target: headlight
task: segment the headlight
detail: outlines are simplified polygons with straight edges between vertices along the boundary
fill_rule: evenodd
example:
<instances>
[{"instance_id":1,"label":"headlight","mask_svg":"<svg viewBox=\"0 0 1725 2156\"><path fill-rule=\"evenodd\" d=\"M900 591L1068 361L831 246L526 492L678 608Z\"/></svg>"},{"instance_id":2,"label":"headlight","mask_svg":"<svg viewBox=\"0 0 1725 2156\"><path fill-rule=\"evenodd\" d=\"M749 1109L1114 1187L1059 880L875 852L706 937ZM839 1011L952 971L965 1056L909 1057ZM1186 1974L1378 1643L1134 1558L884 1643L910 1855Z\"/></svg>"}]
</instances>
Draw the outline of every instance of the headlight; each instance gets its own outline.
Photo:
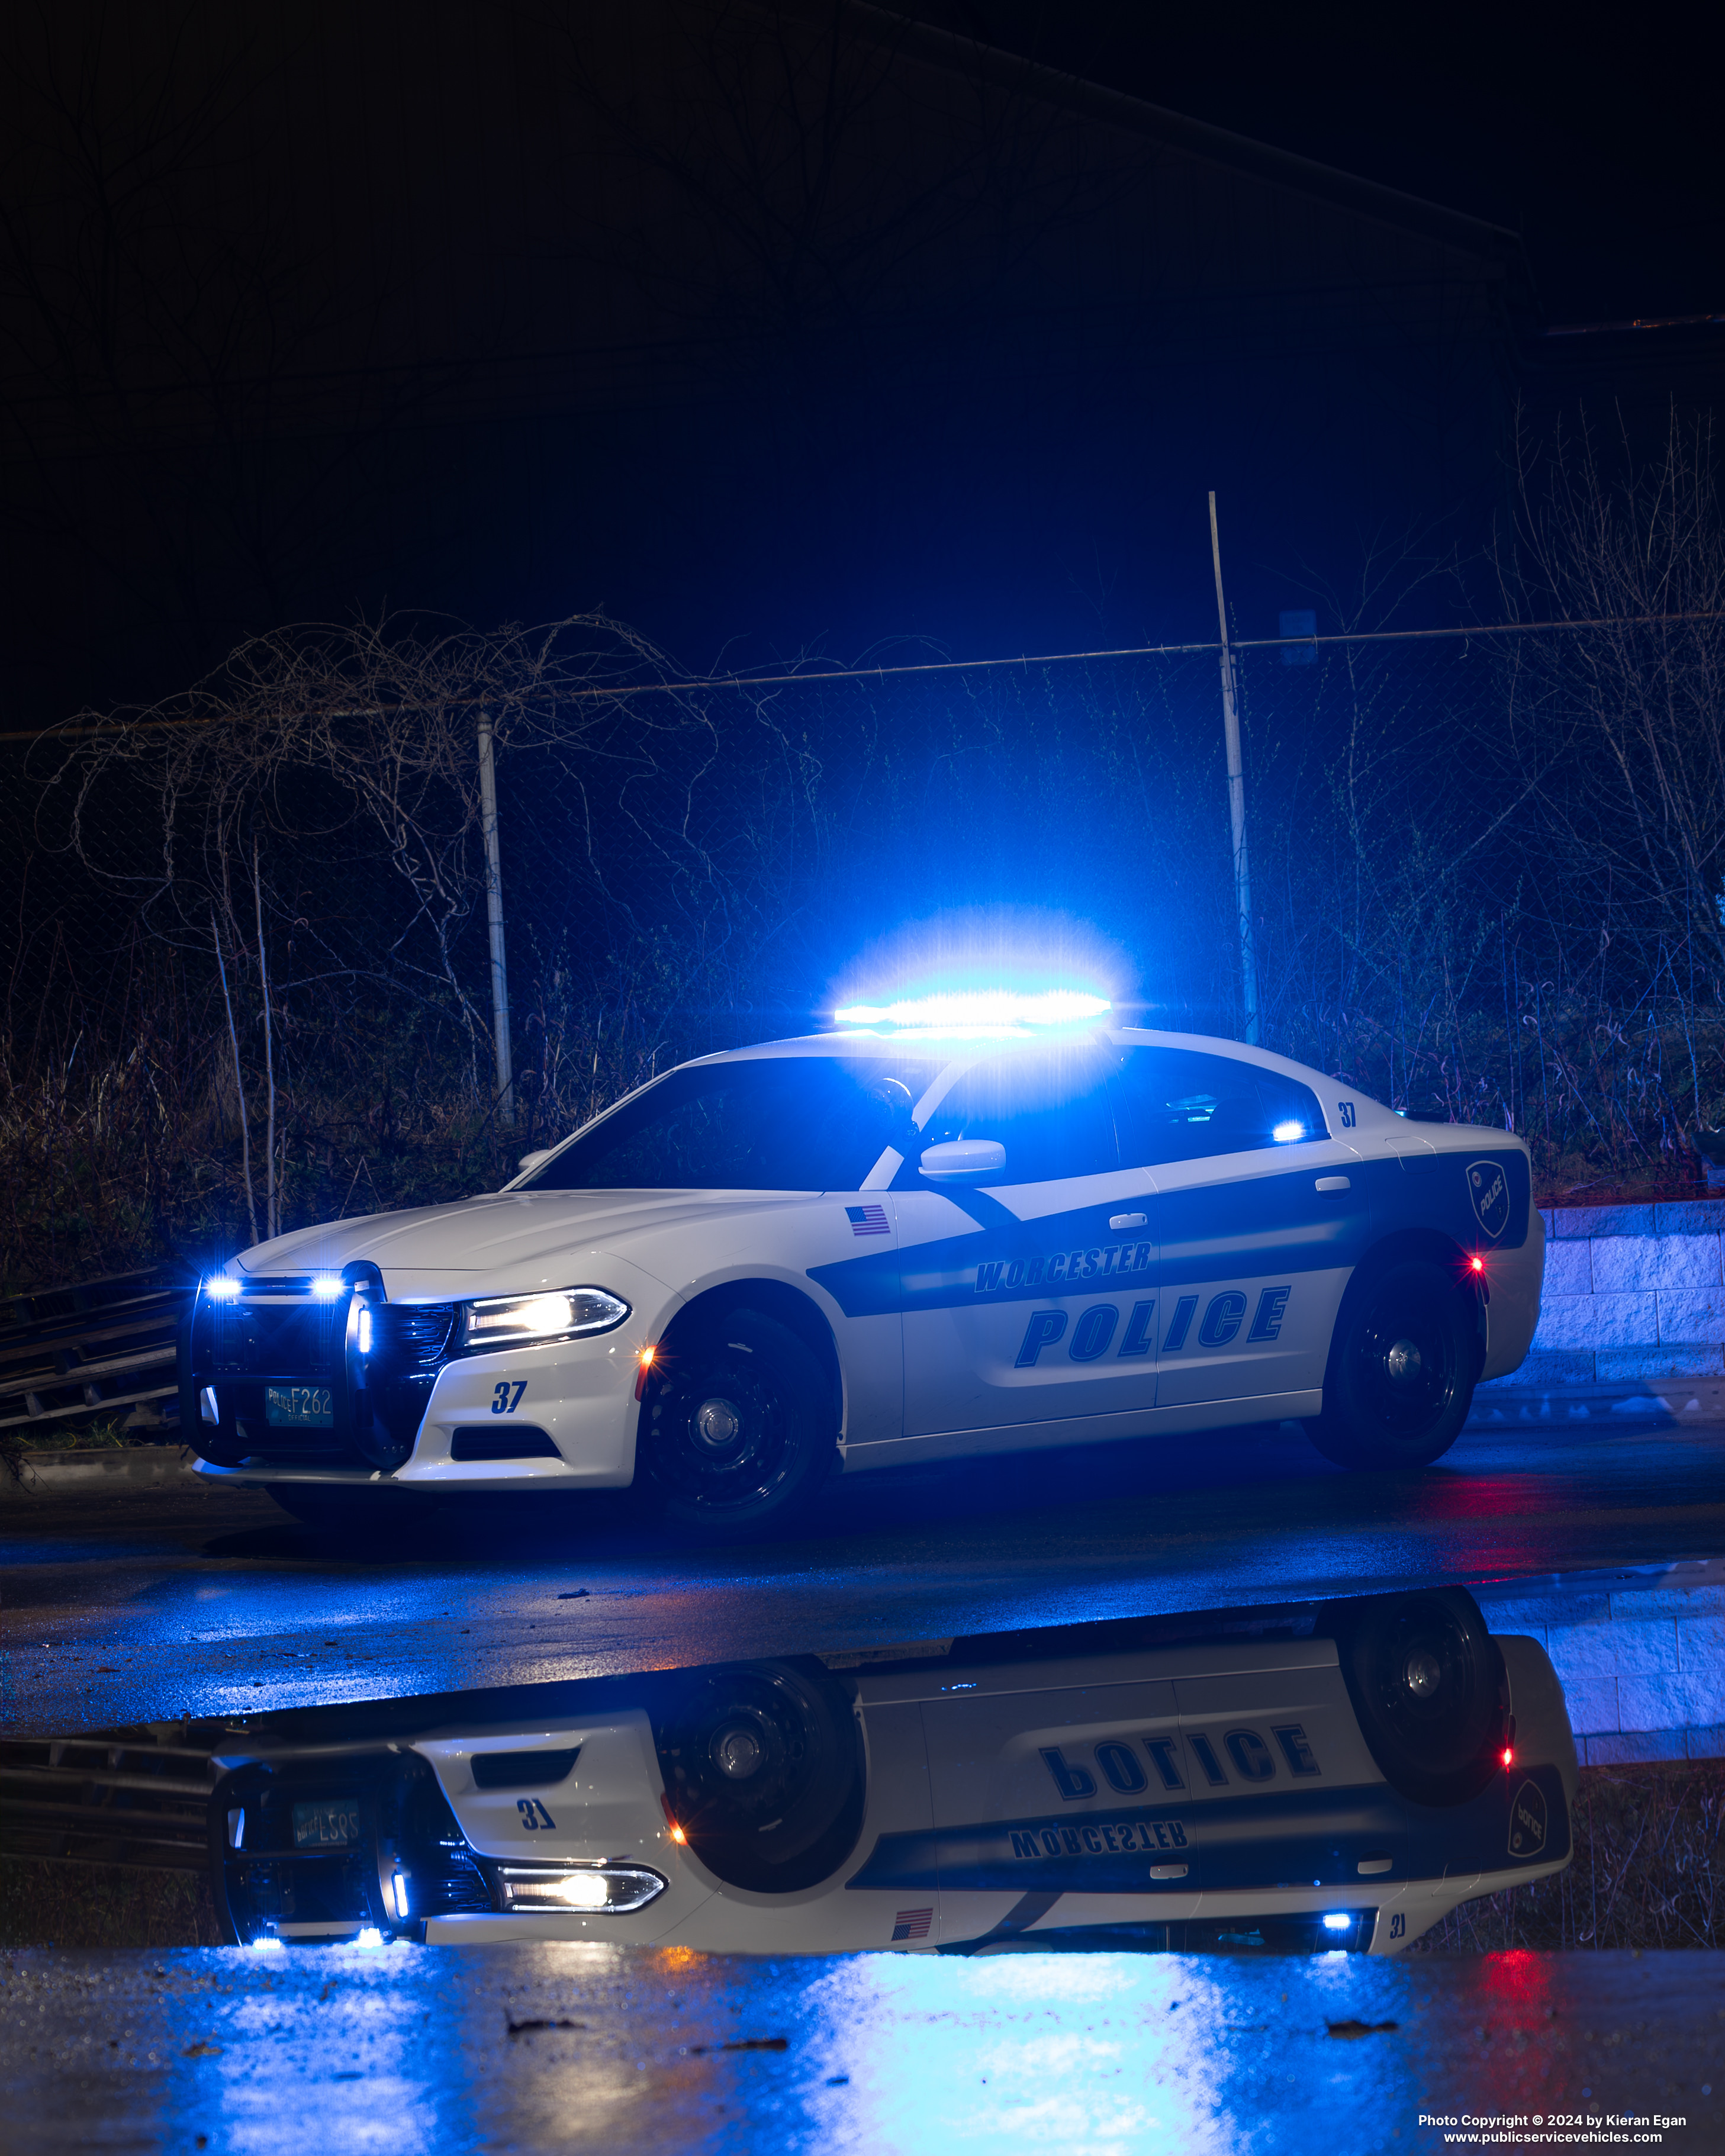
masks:
<instances>
[{"instance_id":1,"label":"headlight","mask_svg":"<svg viewBox=\"0 0 1725 2156\"><path fill-rule=\"evenodd\" d=\"M661 1874L643 1865L578 1863L560 1867L503 1865L497 1872L497 1899L505 1910L599 1911L624 1913L643 1907L664 1891L667 1882Z\"/></svg>"},{"instance_id":2,"label":"headlight","mask_svg":"<svg viewBox=\"0 0 1725 2156\"><path fill-rule=\"evenodd\" d=\"M614 1294L597 1286L578 1286L562 1291L475 1301L462 1305L461 1346L470 1352L481 1352L488 1348L594 1334L611 1330L630 1315L630 1305Z\"/></svg>"}]
</instances>

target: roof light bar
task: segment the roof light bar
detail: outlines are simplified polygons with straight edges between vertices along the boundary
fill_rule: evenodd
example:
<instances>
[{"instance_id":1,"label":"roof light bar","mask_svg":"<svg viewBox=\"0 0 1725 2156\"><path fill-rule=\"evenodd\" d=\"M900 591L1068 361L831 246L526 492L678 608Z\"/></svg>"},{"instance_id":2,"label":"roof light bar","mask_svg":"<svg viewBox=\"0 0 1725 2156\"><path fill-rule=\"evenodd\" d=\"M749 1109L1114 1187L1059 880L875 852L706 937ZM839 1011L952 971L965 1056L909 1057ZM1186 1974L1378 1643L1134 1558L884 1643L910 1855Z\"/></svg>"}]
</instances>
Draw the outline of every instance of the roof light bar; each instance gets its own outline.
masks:
<instances>
[{"instance_id":1,"label":"roof light bar","mask_svg":"<svg viewBox=\"0 0 1725 2156\"><path fill-rule=\"evenodd\" d=\"M872 1026L883 1024L929 1032L974 1031L978 1037L1012 1037L1022 1029L1064 1025L1100 1018L1111 1010L1110 1001L1092 993L1073 989L1052 989L1030 993L1001 988L976 990L942 992L882 1004L855 1003L839 1009L834 1015L842 1024Z\"/></svg>"}]
</instances>

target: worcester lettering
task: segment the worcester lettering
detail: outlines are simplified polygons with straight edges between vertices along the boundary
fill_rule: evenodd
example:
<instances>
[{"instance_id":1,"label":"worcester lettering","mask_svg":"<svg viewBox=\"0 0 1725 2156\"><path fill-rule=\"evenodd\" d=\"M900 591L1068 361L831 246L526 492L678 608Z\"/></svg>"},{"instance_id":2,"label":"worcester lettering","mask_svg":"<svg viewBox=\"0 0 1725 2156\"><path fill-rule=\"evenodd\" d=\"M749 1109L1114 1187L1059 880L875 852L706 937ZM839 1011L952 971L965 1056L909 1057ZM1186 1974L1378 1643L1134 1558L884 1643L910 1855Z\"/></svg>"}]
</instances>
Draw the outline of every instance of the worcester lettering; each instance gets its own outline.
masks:
<instances>
[{"instance_id":1,"label":"worcester lettering","mask_svg":"<svg viewBox=\"0 0 1725 2156\"><path fill-rule=\"evenodd\" d=\"M1184 1850L1191 1846L1185 1826L1177 1820L1117 1819L1069 1825L1051 1824L1009 1830L1013 1856L1029 1859Z\"/></svg>"},{"instance_id":2,"label":"worcester lettering","mask_svg":"<svg viewBox=\"0 0 1725 2156\"><path fill-rule=\"evenodd\" d=\"M1146 1273L1152 1269L1153 1245L1147 1241L1134 1245L1124 1243L1042 1256L984 1262L978 1266L976 1292L984 1294L1045 1286L1069 1285L1084 1281L1131 1277Z\"/></svg>"},{"instance_id":3,"label":"worcester lettering","mask_svg":"<svg viewBox=\"0 0 1725 2156\"><path fill-rule=\"evenodd\" d=\"M1178 1762L1177 1739L1171 1737L1142 1736L1134 1740L1104 1739L1090 1747L1096 1769L1067 1754L1077 1748L1041 1747L1039 1752L1062 1799L1067 1802L1087 1802L1098 1794L1097 1771L1113 1791L1133 1794L1147 1787L1148 1779L1136 1753L1142 1749L1164 1790L1183 1789L1188 1786ZM1260 1784L1277 1777L1278 1759L1259 1732L1250 1728L1235 1728L1226 1732L1223 1747L1239 1778L1248 1784ZM1295 1722L1274 1725L1271 1729L1287 1773L1295 1777L1320 1776L1323 1770L1301 1723ZM1226 1786L1232 1779L1209 1736L1194 1731L1185 1739L1205 1781L1211 1787Z\"/></svg>"}]
</instances>

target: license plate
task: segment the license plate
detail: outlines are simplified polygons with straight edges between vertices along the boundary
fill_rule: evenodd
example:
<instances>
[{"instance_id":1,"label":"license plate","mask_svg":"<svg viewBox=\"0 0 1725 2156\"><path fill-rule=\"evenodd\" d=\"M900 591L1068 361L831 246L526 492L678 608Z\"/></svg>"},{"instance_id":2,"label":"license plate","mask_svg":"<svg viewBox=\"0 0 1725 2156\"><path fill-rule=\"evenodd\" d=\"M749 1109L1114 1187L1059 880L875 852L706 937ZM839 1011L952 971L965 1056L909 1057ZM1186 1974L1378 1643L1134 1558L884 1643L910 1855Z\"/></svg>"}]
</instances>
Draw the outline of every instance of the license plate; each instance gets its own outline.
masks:
<instances>
[{"instance_id":1,"label":"license plate","mask_svg":"<svg viewBox=\"0 0 1725 2156\"><path fill-rule=\"evenodd\" d=\"M331 1802L303 1802L294 1804L292 1816L295 1848L343 1848L357 1843L361 1838L360 1813L357 1798Z\"/></svg>"},{"instance_id":2,"label":"license plate","mask_svg":"<svg viewBox=\"0 0 1725 2156\"><path fill-rule=\"evenodd\" d=\"M332 1394L328 1387L270 1385L266 1387L266 1420L270 1426L332 1427Z\"/></svg>"}]
</instances>

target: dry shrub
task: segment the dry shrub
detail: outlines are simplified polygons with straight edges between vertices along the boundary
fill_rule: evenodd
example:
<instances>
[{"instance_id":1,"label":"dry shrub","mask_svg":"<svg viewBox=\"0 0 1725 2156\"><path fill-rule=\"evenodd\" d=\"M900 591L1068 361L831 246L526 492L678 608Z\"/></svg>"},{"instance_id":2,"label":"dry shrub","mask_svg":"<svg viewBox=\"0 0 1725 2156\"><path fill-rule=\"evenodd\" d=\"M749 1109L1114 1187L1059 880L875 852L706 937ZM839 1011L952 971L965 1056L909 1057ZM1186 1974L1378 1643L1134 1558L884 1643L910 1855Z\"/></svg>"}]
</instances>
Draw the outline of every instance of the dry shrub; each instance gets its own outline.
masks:
<instances>
[{"instance_id":1,"label":"dry shrub","mask_svg":"<svg viewBox=\"0 0 1725 2156\"><path fill-rule=\"evenodd\" d=\"M1465 1903L1415 1943L1414 1951L1467 1953L1514 1948L1689 1948L1718 1946L1724 1913L1720 1837L1725 1821L1725 1760L1584 1768L1574 1820L1574 1855L1566 1871L1550 1878Z\"/></svg>"}]
</instances>

